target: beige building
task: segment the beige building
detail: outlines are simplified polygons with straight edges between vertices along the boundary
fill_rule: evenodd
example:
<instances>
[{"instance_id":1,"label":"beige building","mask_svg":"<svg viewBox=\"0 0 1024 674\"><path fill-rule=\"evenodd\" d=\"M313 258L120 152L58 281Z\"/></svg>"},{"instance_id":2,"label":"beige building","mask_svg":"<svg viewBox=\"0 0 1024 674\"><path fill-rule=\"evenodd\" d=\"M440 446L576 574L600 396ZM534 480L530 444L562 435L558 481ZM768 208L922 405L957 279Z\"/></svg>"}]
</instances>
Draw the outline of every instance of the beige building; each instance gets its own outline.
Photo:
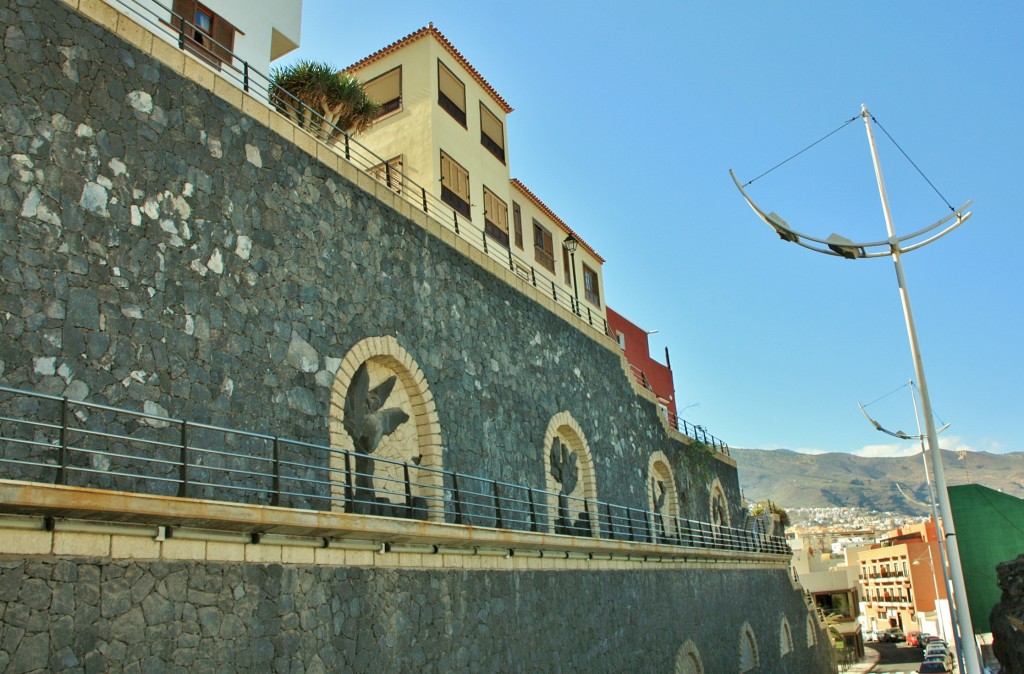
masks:
<instances>
[{"instance_id":1,"label":"beige building","mask_svg":"<svg viewBox=\"0 0 1024 674\"><path fill-rule=\"evenodd\" d=\"M371 129L360 135L358 141L375 153L376 170L394 190L414 194L424 190L423 202L436 197L462 230L478 230L479 246L507 257L511 269L547 295L572 297L584 319L604 326L603 258L521 181L511 179L506 116L514 110L432 23L345 69L363 82L369 96L382 104L381 115ZM575 251L563 245L569 237L576 242Z\"/></svg>"}]
</instances>

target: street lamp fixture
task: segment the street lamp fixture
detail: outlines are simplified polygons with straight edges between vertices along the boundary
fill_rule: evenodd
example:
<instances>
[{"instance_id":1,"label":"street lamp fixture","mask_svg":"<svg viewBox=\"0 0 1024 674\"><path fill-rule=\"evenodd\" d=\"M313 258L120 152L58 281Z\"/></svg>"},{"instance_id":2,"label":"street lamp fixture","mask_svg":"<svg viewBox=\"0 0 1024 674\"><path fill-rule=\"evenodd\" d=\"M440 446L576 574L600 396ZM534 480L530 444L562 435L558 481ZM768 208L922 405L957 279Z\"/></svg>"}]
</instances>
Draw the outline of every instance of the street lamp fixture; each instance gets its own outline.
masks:
<instances>
[{"instance_id":1,"label":"street lamp fixture","mask_svg":"<svg viewBox=\"0 0 1024 674\"><path fill-rule=\"evenodd\" d=\"M570 255L571 261L572 276L574 292L574 300L573 309L578 317L580 314L580 303L578 293L578 288L576 272L575 257L575 252L578 246L578 242L573 235L569 234L563 242L563 246Z\"/></svg>"},{"instance_id":2,"label":"street lamp fixture","mask_svg":"<svg viewBox=\"0 0 1024 674\"><path fill-rule=\"evenodd\" d=\"M975 643L969 608L939 445L902 262L901 255L921 247L944 236L965 222L972 215L968 210L971 200L933 224L905 236L897 237L895 233L868 109L862 105L861 116L865 122L888 238L880 241L857 243L836 234L826 239L816 238L793 230L777 213L765 211L754 203L732 170L730 174L744 199L757 215L784 240L820 253L851 259L891 256L894 263L916 376L920 388L922 411L925 423L929 450L935 475L935 483L945 534L945 541L961 640L956 646L967 672L981 672L981 664ZM941 226L945 228L935 233Z\"/></svg>"}]
</instances>

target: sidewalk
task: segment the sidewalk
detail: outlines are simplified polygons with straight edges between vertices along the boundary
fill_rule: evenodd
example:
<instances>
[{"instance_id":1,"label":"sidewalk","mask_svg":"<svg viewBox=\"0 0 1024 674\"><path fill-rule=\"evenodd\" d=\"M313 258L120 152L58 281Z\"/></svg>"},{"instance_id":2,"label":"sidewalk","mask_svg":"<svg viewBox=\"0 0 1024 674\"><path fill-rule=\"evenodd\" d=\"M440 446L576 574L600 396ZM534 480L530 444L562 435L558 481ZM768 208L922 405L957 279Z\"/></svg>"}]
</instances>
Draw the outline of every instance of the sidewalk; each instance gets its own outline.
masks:
<instances>
[{"instance_id":1,"label":"sidewalk","mask_svg":"<svg viewBox=\"0 0 1024 674\"><path fill-rule=\"evenodd\" d=\"M839 671L844 674L849 673L862 673L871 672L881 656L878 652L869 646L866 646L864 658L859 662L850 666L845 668L840 666Z\"/></svg>"}]
</instances>

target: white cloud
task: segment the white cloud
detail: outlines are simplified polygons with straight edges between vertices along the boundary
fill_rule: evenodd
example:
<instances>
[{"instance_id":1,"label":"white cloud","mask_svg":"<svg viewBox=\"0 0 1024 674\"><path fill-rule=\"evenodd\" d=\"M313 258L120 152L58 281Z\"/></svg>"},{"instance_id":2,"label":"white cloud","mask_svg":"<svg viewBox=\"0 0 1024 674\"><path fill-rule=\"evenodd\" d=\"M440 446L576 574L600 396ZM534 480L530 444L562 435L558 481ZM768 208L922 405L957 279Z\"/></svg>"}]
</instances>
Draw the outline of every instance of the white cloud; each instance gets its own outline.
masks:
<instances>
[{"instance_id":1,"label":"white cloud","mask_svg":"<svg viewBox=\"0 0 1024 674\"><path fill-rule=\"evenodd\" d=\"M894 457L908 457L920 453L920 446L916 443L906 443L892 442L894 443L866 445L850 453L857 456L871 458Z\"/></svg>"}]
</instances>

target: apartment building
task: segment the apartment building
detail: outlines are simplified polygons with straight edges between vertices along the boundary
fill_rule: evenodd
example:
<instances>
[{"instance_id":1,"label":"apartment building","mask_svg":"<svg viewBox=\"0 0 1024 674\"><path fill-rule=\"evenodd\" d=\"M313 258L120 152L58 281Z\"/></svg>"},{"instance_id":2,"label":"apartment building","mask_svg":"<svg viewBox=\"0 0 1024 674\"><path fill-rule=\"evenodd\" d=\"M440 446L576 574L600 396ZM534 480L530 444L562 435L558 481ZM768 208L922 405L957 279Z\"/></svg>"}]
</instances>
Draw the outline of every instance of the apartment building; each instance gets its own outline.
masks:
<instances>
[{"instance_id":1,"label":"apartment building","mask_svg":"<svg viewBox=\"0 0 1024 674\"><path fill-rule=\"evenodd\" d=\"M651 357L649 345L649 332L608 306L607 313L609 332L615 339L630 365L633 375L640 384L656 395L659 408L669 419L676 419L677 415L674 380L667 349L665 351L665 365Z\"/></svg>"},{"instance_id":2,"label":"apartment building","mask_svg":"<svg viewBox=\"0 0 1024 674\"><path fill-rule=\"evenodd\" d=\"M940 631L937 623L942 622L943 606L947 599L941 570L936 527L934 520L923 523L911 525L888 532L877 544L868 549L860 551L858 556L861 602L861 610L866 628L871 631L898 628L905 630Z\"/></svg>"},{"instance_id":3,"label":"apartment building","mask_svg":"<svg viewBox=\"0 0 1024 674\"><path fill-rule=\"evenodd\" d=\"M461 227L479 229L482 246L506 250L510 266L523 278L548 294L573 296L575 311L590 322L604 324L605 315L602 267L605 260L522 181L511 179L507 119L513 108L432 23L346 68L363 83L369 96L383 105L374 127L360 135L359 141L380 157L379 173L394 171L396 179L388 182L397 192L413 189L403 179L438 197Z\"/></svg>"}]
</instances>

